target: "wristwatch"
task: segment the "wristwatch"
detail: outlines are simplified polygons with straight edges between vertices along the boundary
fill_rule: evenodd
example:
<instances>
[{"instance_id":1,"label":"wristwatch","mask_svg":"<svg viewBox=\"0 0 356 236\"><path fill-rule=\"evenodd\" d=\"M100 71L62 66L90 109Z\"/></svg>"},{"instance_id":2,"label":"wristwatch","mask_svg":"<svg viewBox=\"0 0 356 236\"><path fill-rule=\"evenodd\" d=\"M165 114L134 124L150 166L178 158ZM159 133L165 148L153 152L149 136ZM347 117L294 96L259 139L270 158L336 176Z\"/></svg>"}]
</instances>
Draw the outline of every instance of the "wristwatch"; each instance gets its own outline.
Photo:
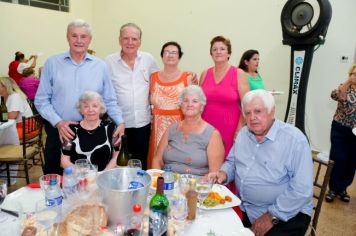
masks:
<instances>
[{"instance_id":1,"label":"wristwatch","mask_svg":"<svg viewBox=\"0 0 356 236\"><path fill-rule=\"evenodd\" d=\"M278 218L270 213L269 213L271 221L271 222L273 225L277 225L279 222L279 218Z\"/></svg>"}]
</instances>

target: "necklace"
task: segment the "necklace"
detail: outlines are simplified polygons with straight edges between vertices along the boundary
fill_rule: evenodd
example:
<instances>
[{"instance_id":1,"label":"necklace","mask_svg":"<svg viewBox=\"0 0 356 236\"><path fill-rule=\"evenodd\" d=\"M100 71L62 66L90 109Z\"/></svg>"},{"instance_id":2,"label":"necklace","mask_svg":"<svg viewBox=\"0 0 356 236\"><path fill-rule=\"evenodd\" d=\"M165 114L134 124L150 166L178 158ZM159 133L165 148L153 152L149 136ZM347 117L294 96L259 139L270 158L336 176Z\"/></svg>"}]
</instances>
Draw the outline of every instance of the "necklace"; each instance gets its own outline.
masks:
<instances>
[{"instance_id":1,"label":"necklace","mask_svg":"<svg viewBox=\"0 0 356 236\"><path fill-rule=\"evenodd\" d=\"M101 122L101 120L98 121L94 124L96 125L90 125L83 120L83 121L80 122L80 126L89 134L94 134L97 129L99 126Z\"/></svg>"}]
</instances>

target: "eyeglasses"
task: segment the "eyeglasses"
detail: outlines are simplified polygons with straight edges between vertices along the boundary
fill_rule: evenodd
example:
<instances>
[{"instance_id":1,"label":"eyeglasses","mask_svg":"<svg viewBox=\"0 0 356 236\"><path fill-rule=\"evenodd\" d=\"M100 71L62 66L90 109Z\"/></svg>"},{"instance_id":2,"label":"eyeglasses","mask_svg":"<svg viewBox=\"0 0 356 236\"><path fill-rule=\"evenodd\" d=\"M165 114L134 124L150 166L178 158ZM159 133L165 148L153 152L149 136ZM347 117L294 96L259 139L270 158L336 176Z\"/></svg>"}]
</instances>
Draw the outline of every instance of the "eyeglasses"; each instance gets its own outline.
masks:
<instances>
[{"instance_id":1,"label":"eyeglasses","mask_svg":"<svg viewBox=\"0 0 356 236\"><path fill-rule=\"evenodd\" d=\"M165 56L170 56L168 55L177 56L178 55L178 51L164 51L163 54Z\"/></svg>"}]
</instances>

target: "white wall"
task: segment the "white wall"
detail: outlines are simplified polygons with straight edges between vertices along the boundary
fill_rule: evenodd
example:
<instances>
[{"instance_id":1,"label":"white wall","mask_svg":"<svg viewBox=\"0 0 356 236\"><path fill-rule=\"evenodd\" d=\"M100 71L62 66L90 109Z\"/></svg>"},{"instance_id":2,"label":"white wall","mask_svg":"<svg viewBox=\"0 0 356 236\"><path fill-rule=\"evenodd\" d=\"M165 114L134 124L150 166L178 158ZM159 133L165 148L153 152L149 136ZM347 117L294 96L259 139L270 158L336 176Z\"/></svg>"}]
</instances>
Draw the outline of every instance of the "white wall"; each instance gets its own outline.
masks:
<instances>
[{"instance_id":1,"label":"white wall","mask_svg":"<svg viewBox=\"0 0 356 236\"><path fill-rule=\"evenodd\" d=\"M277 117L283 120L287 103L289 86L290 47L281 44L282 36L280 20L280 14L286 0L270 0L266 1L256 0L179 0L174 1L162 0L139 1L135 0L71 0L71 13L60 13L53 11L10 4L0 3L0 35L1 55L0 74L7 74L7 65L13 59L15 51L22 50L27 54L34 52L44 52L45 56L41 58L40 65L46 56L66 50L65 32L67 23L74 18L83 18L92 24L94 37L91 46L97 53L98 57L103 57L119 49L117 40L120 26L128 22L135 22L143 29L142 50L151 52L160 63L159 53L163 43L170 40L178 41L183 47L184 55L181 61L181 68L194 71L200 74L204 68L213 65L209 53L209 43L212 37L222 34L232 40L233 53L230 62L236 66L242 52L250 48L259 49L261 58L261 66L260 71L267 85L267 89L285 90L286 94L276 97L277 111ZM347 69L351 65L356 43L356 15L354 11L356 4L356 0L330 0L333 10L333 15L325 43L315 53L310 74L306 108L306 130L313 148L322 151L329 151L329 136L331 120L337 104L330 99L330 91L346 78ZM350 58L348 63L340 63L340 59L343 54ZM18 17L22 23L12 24ZM26 23L30 27L21 27Z\"/></svg>"},{"instance_id":2,"label":"white wall","mask_svg":"<svg viewBox=\"0 0 356 236\"><path fill-rule=\"evenodd\" d=\"M71 13L61 12L16 4L0 2L0 50L1 56L0 71L0 75L7 75L8 69L8 64L14 59L16 51L22 51L27 57L35 53L42 52L45 54L39 57L37 65L42 65L48 56L64 51L68 50L68 45L66 39L66 25L72 20L78 18L82 18L91 23L92 15L92 6L91 1L83 0L72 0L70 5L71 9Z\"/></svg>"}]
</instances>

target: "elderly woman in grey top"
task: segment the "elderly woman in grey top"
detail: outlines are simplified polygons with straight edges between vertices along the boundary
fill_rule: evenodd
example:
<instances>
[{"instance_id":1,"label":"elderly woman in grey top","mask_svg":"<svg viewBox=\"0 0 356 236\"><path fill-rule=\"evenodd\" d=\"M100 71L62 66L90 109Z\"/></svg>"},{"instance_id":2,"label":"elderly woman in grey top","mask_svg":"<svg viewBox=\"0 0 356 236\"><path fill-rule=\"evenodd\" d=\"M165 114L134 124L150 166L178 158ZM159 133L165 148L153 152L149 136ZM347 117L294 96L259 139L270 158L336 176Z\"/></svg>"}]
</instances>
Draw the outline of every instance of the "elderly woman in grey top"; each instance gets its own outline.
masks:
<instances>
[{"instance_id":1,"label":"elderly woman in grey top","mask_svg":"<svg viewBox=\"0 0 356 236\"><path fill-rule=\"evenodd\" d=\"M152 168L161 169L166 165L172 166L172 171L183 174L187 173L202 176L212 171L218 171L224 159L224 146L219 132L212 126L202 119L201 115L206 103L206 98L201 88L195 85L190 85L183 90L180 97L181 108L184 118L181 122L171 125L164 134L158 146L157 151L152 163Z\"/></svg>"}]
</instances>

